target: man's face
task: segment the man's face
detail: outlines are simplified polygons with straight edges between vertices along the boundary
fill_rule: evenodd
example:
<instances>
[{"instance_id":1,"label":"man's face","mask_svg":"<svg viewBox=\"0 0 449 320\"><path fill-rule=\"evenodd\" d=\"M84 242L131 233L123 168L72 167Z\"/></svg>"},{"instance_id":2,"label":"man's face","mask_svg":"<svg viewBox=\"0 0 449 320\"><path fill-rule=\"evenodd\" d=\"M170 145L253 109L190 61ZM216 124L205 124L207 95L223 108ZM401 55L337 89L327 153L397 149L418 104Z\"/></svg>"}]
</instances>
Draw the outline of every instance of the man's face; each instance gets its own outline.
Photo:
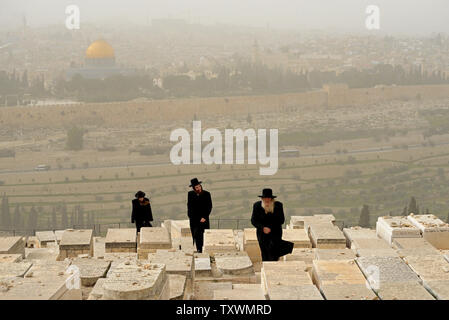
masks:
<instances>
[{"instance_id":1,"label":"man's face","mask_svg":"<svg viewBox=\"0 0 449 320\"><path fill-rule=\"evenodd\" d=\"M142 202L144 201L144 197L142 197L138 198L139 201Z\"/></svg>"},{"instance_id":2,"label":"man's face","mask_svg":"<svg viewBox=\"0 0 449 320\"><path fill-rule=\"evenodd\" d=\"M265 206L267 207L272 203L273 199L271 198L262 198L262 200Z\"/></svg>"},{"instance_id":3,"label":"man's face","mask_svg":"<svg viewBox=\"0 0 449 320\"><path fill-rule=\"evenodd\" d=\"M196 185L194 188L195 192L197 193L201 193L202 191L202 186L200 185Z\"/></svg>"}]
</instances>

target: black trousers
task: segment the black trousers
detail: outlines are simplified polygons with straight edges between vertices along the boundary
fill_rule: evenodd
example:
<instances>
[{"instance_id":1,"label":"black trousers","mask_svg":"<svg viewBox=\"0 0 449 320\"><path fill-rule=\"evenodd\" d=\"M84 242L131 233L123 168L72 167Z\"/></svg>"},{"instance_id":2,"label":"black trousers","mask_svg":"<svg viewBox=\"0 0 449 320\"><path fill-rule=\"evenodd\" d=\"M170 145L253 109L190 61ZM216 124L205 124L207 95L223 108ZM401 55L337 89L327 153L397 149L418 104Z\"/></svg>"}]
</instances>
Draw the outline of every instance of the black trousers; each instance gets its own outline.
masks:
<instances>
[{"instance_id":1,"label":"black trousers","mask_svg":"<svg viewBox=\"0 0 449 320\"><path fill-rule=\"evenodd\" d=\"M152 227L151 223L148 221L137 221L135 222L136 224L136 232L139 233L142 226L143 227Z\"/></svg>"},{"instance_id":2,"label":"black trousers","mask_svg":"<svg viewBox=\"0 0 449 320\"><path fill-rule=\"evenodd\" d=\"M195 244L197 249L197 252L202 252L203 245L204 241L204 228L199 227L193 228L191 227L192 238L193 240L193 244Z\"/></svg>"},{"instance_id":3,"label":"black trousers","mask_svg":"<svg viewBox=\"0 0 449 320\"><path fill-rule=\"evenodd\" d=\"M261 251L262 261L278 261L279 259L279 243L278 239L273 237L273 238L269 236L261 236L263 237L258 237L259 246Z\"/></svg>"}]
</instances>

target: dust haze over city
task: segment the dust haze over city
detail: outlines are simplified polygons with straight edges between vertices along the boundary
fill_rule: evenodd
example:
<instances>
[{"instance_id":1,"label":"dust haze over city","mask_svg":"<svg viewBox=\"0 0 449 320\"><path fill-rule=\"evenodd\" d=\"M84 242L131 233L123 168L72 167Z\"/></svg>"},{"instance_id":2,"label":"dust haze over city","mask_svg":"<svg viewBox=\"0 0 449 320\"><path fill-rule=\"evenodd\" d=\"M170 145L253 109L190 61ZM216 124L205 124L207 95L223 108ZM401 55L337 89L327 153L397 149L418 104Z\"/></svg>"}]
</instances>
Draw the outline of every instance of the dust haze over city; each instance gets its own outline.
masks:
<instances>
[{"instance_id":1,"label":"dust haze over city","mask_svg":"<svg viewBox=\"0 0 449 320\"><path fill-rule=\"evenodd\" d=\"M212 227L239 229L250 226L252 204L263 188L272 188L284 205L286 218L296 215L333 214L341 226L359 225L362 208L369 211L366 227L373 227L379 216L430 212L445 221L449 219L448 179L449 159L449 3L443 0L423 1L284 1L211 1L61 1L57 0L29 1L2 0L0 4L0 193L2 198L0 232L32 235L39 230L90 228L102 234L111 226L131 226L131 201L138 190L144 190L150 198L156 225L166 219L187 220L186 202L191 178L198 177L213 196ZM267 145L275 143L268 134L270 129L278 130L278 158L274 174L260 175L260 169L269 166L257 160L251 164L245 151L244 163L219 161L175 164L169 155L177 142L170 139L172 131L180 128L192 133L194 121L201 122L201 129L216 128L224 136L225 129L267 129ZM71 17L73 4L79 11L79 26Z\"/></svg>"}]
</instances>

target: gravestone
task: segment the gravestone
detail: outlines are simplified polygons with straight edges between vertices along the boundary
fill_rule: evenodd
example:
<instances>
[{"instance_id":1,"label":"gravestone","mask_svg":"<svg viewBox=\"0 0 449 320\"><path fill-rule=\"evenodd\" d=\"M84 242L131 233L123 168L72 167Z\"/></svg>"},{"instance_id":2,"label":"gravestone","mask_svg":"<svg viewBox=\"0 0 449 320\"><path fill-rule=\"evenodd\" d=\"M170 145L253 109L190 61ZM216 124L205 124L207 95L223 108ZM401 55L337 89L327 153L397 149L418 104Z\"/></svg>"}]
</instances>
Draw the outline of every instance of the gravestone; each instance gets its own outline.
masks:
<instances>
[{"instance_id":1,"label":"gravestone","mask_svg":"<svg viewBox=\"0 0 449 320\"><path fill-rule=\"evenodd\" d=\"M449 224L444 222L433 214L419 215L410 214L407 218L413 225L421 231L423 238L433 245L437 249L445 250L449 249Z\"/></svg>"},{"instance_id":2,"label":"gravestone","mask_svg":"<svg viewBox=\"0 0 449 320\"><path fill-rule=\"evenodd\" d=\"M36 231L36 236L39 242L39 247L42 248L48 247L47 246L47 244L50 243L56 243L56 237L54 232L52 231Z\"/></svg>"},{"instance_id":3,"label":"gravestone","mask_svg":"<svg viewBox=\"0 0 449 320\"><path fill-rule=\"evenodd\" d=\"M146 259L149 253L155 253L159 249L171 249L172 247L171 240L167 229L160 227L145 227L141 229L140 236L140 240L138 250L137 249L139 259Z\"/></svg>"},{"instance_id":4,"label":"gravestone","mask_svg":"<svg viewBox=\"0 0 449 320\"><path fill-rule=\"evenodd\" d=\"M126 229L108 229L105 241L105 252L109 253L118 252L137 252L137 240L136 229L132 228Z\"/></svg>"},{"instance_id":5,"label":"gravestone","mask_svg":"<svg viewBox=\"0 0 449 320\"><path fill-rule=\"evenodd\" d=\"M25 241L23 237L18 236L14 236L12 237L0 237L0 254L21 254L23 258L24 256L25 258Z\"/></svg>"},{"instance_id":6,"label":"gravestone","mask_svg":"<svg viewBox=\"0 0 449 320\"><path fill-rule=\"evenodd\" d=\"M384 217L379 217L376 223L376 232L378 236L386 241L391 246L395 238L420 238L421 234L420 230L413 225L405 216L382 216Z\"/></svg>"},{"instance_id":7,"label":"gravestone","mask_svg":"<svg viewBox=\"0 0 449 320\"><path fill-rule=\"evenodd\" d=\"M294 244L294 248L311 248L312 246L309 237L307 233L304 229L284 229L283 232L282 239L288 241L293 242Z\"/></svg>"},{"instance_id":8,"label":"gravestone","mask_svg":"<svg viewBox=\"0 0 449 320\"><path fill-rule=\"evenodd\" d=\"M63 260L66 258L75 258L82 254L86 254L89 256L93 256L93 234L92 230L78 230L68 229L63 233L59 247L59 255L57 259L59 261Z\"/></svg>"},{"instance_id":9,"label":"gravestone","mask_svg":"<svg viewBox=\"0 0 449 320\"><path fill-rule=\"evenodd\" d=\"M133 263L129 262L122 263L112 270L106 279L103 284L103 298L109 300L169 300L169 289L168 278L165 269L165 265L153 264L146 262L140 262L138 261Z\"/></svg>"},{"instance_id":10,"label":"gravestone","mask_svg":"<svg viewBox=\"0 0 449 320\"><path fill-rule=\"evenodd\" d=\"M233 229L207 229L204 233L204 244L203 251L209 253L212 257L215 253L226 252L236 252L237 250L236 242L234 236Z\"/></svg>"},{"instance_id":11,"label":"gravestone","mask_svg":"<svg viewBox=\"0 0 449 320\"><path fill-rule=\"evenodd\" d=\"M314 248L335 249L346 248L346 238L338 227L331 225L316 224L312 224L309 229L309 234L312 244Z\"/></svg>"}]
</instances>

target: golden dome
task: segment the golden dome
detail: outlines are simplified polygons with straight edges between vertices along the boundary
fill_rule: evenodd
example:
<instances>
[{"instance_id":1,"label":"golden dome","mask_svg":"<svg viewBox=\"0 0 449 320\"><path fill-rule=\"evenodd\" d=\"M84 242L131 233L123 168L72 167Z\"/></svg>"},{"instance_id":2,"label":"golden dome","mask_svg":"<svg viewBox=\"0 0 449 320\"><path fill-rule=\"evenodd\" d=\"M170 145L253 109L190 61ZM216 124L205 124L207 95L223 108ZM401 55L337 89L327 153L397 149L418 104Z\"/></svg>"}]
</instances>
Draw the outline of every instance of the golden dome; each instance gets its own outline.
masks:
<instances>
[{"instance_id":1,"label":"golden dome","mask_svg":"<svg viewBox=\"0 0 449 320\"><path fill-rule=\"evenodd\" d=\"M115 57L114 49L105 41L103 40L99 40L94 42L87 48L86 53L86 58L91 59L113 58Z\"/></svg>"}]
</instances>

